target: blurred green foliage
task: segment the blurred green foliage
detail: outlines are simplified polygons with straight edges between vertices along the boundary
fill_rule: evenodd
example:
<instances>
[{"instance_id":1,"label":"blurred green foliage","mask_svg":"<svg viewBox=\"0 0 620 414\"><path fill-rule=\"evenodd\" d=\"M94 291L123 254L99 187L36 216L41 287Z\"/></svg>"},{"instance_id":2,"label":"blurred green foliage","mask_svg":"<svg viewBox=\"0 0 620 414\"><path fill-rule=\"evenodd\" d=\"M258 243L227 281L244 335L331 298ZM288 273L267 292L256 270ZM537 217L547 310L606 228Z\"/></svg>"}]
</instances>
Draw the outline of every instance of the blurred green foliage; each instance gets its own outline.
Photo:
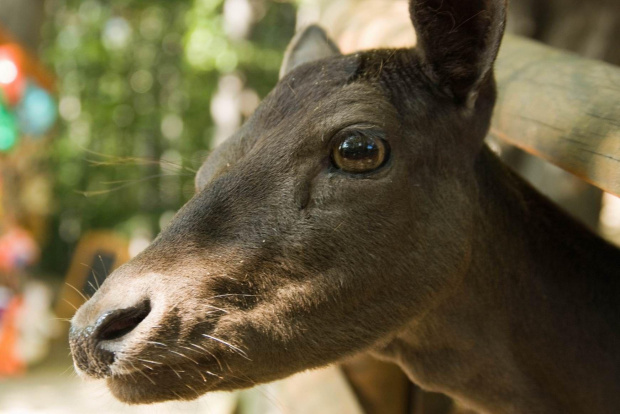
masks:
<instances>
[{"instance_id":1,"label":"blurred green foliage","mask_svg":"<svg viewBox=\"0 0 620 414\"><path fill-rule=\"evenodd\" d=\"M41 57L56 72L62 122L51 146L52 171L55 181L55 202L49 241L44 250L42 268L62 275L67 268L72 248L82 234L91 229L114 228L130 236L138 231L154 237L160 230L160 225L193 194L193 175L205 157L214 133L214 126L210 113L211 101L221 75L234 72L262 97L274 86L283 51L294 31L295 5L287 2L250 0L255 16L248 37L233 39L226 32L223 18L224 0L46 0L47 22L44 27Z\"/></svg>"}]
</instances>

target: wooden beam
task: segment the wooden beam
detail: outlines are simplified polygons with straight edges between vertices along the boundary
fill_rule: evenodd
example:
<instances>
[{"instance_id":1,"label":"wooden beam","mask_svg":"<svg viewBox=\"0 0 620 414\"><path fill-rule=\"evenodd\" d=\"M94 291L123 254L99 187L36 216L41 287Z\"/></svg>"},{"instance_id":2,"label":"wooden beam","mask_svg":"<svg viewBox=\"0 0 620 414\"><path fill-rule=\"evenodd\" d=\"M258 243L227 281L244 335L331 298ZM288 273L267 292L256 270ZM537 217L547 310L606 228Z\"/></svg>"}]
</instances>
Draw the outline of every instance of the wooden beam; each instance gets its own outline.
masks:
<instances>
[{"instance_id":1,"label":"wooden beam","mask_svg":"<svg viewBox=\"0 0 620 414\"><path fill-rule=\"evenodd\" d=\"M571 53L560 51L523 38L508 35L504 40L496 66L496 76L499 88L499 95L492 126L492 135L544 159L616 196L620 196L620 68L601 62L585 59Z\"/></svg>"}]
</instances>

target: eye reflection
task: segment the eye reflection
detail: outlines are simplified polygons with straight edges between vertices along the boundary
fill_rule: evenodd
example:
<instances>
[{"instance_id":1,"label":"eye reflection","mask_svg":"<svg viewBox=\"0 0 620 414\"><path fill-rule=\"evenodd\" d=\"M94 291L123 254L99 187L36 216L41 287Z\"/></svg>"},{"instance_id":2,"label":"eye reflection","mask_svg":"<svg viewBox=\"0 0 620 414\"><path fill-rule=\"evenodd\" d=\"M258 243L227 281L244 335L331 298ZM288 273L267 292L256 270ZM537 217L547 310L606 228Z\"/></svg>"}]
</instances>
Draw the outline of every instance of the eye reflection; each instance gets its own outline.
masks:
<instances>
[{"instance_id":1,"label":"eye reflection","mask_svg":"<svg viewBox=\"0 0 620 414\"><path fill-rule=\"evenodd\" d=\"M383 134L380 131L370 130L348 130L341 132L335 141L332 151L332 162L338 168L344 171L354 173L362 173L372 171L382 166L387 160L389 153L389 147L386 141L382 138Z\"/></svg>"}]
</instances>

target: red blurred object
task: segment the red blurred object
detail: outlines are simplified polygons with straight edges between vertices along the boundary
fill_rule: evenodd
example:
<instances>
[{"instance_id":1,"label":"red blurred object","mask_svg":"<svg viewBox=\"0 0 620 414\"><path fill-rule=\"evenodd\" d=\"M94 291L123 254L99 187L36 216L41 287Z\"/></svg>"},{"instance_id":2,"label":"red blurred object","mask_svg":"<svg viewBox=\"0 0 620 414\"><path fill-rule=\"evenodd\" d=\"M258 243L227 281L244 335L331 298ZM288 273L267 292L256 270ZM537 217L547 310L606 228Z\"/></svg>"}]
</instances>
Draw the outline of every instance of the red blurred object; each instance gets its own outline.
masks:
<instances>
[{"instance_id":1,"label":"red blurred object","mask_svg":"<svg viewBox=\"0 0 620 414\"><path fill-rule=\"evenodd\" d=\"M29 52L17 43L16 39L11 36L0 24L0 48L7 50L16 60L17 67L21 70L21 75L23 78L30 77L41 87L52 93L55 91L55 78L46 68L41 65L36 56Z\"/></svg>"},{"instance_id":2,"label":"red blurred object","mask_svg":"<svg viewBox=\"0 0 620 414\"><path fill-rule=\"evenodd\" d=\"M23 299L19 296L15 296L10 302L0 321L0 378L8 376L15 376L23 373L25 369L25 364L20 359L17 353L18 331L17 322L17 317L22 305Z\"/></svg>"},{"instance_id":3,"label":"red blurred object","mask_svg":"<svg viewBox=\"0 0 620 414\"><path fill-rule=\"evenodd\" d=\"M20 101L24 91L26 83L23 64L24 62L24 56L20 46L13 44L0 45L0 86L5 100L9 105L14 106Z\"/></svg>"},{"instance_id":4,"label":"red blurred object","mask_svg":"<svg viewBox=\"0 0 620 414\"><path fill-rule=\"evenodd\" d=\"M18 227L12 227L5 233L0 236L0 272L11 273L34 263L38 259L39 253L39 249L35 241L29 232Z\"/></svg>"}]
</instances>

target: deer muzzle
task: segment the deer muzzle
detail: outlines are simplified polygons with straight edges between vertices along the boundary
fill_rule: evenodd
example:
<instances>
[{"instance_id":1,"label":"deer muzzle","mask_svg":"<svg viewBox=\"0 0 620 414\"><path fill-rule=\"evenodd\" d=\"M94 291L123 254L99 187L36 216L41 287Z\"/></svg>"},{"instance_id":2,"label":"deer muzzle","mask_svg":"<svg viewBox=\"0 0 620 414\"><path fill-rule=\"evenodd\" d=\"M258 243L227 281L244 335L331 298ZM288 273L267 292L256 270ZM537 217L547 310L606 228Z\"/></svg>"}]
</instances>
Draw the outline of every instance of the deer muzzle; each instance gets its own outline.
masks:
<instances>
[{"instance_id":1,"label":"deer muzzle","mask_svg":"<svg viewBox=\"0 0 620 414\"><path fill-rule=\"evenodd\" d=\"M112 375L111 366L116 358L114 347L109 344L122 342L124 337L135 329L151 312L150 301L144 301L138 305L130 308L112 310L104 312L91 324L82 327L72 324L69 335L70 346L76 366L84 373L95 378L104 378Z\"/></svg>"}]
</instances>

